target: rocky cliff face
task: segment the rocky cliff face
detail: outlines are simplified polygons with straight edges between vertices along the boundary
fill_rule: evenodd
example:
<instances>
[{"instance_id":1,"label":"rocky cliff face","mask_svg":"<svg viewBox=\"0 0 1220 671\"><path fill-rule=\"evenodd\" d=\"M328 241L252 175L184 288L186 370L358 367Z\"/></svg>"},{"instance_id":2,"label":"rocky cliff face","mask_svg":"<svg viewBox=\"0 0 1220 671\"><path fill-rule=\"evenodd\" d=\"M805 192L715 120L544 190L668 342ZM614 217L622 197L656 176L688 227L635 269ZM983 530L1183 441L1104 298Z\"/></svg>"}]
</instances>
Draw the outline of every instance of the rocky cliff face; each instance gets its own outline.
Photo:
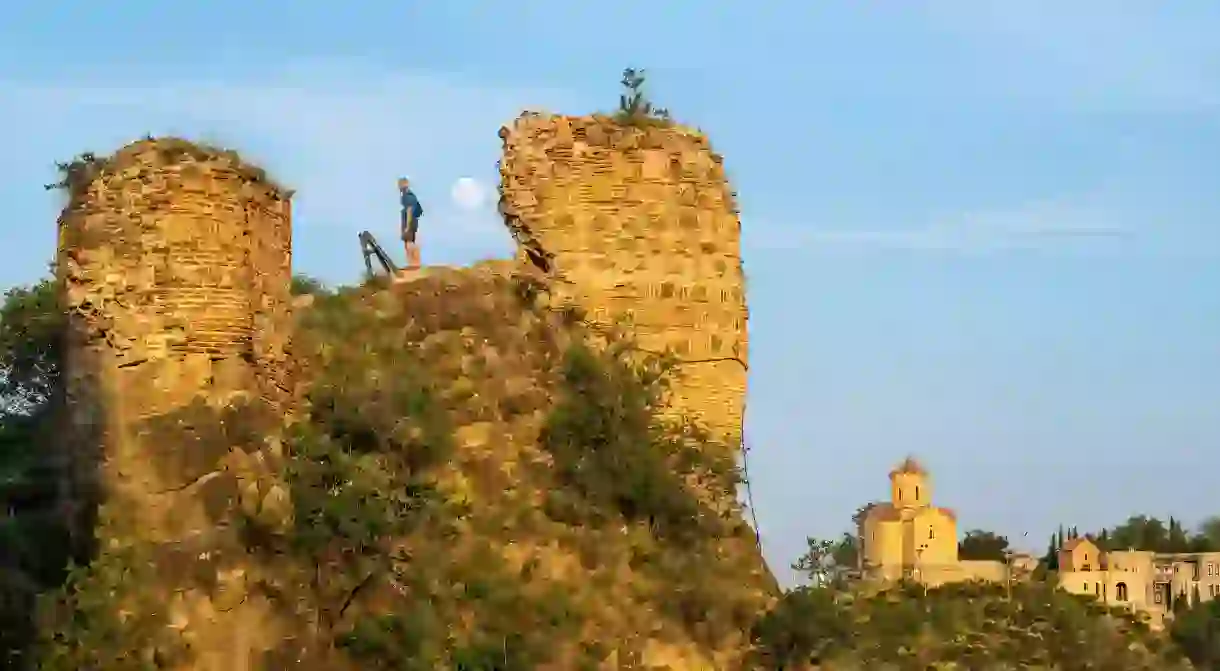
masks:
<instances>
[{"instance_id":1,"label":"rocky cliff face","mask_svg":"<svg viewBox=\"0 0 1220 671\"><path fill-rule=\"evenodd\" d=\"M776 589L735 502L735 463L723 446L666 418L660 365L642 358L628 340L589 329L579 313L555 307L547 283L524 267L506 261L463 270L431 269L414 281L386 289L372 287L318 299L301 314L300 348L308 352L312 428L325 432L324 448L311 438L314 454L379 435L366 450L393 490L420 492L429 503L378 502L374 477L349 494L376 509L409 509L392 543L405 559L360 591L334 629L374 647L356 662L413 657L431 660L425 668L448 668L462 659L497 661L505 668L732 668L745 645L744 633ZM330 602L337 603L372 569L355 562L332 565ZM305 501L306 482L360 478L310 469L313 480L294 480L298 509L319 520L332 501ZM397 633L403 625L429 630L419 647ZM458 632L448 651L438 631Z\"/></svg>"}]
</instances>

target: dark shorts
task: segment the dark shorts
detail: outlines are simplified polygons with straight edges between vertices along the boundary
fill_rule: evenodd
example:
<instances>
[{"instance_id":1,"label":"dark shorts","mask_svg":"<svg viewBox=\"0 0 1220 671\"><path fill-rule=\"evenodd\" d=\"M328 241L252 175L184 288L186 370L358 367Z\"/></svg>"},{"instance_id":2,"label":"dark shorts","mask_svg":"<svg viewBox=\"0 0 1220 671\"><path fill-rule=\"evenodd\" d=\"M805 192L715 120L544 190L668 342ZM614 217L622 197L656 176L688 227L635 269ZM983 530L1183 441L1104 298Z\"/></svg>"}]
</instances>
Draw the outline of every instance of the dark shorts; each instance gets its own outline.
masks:
<instances>
[{"instance_id":1,"label":"dark shorts","mask_svg":"<svg viewBox=\"0 0 1220 671\"><path fill-rule=\"evenodd\" d=\"M418 231L418 220L408 214L403 214L401 224L401 230L402 238L405 242L414 243L416 239L416 235Z\"/></svg>"}]
</instances>

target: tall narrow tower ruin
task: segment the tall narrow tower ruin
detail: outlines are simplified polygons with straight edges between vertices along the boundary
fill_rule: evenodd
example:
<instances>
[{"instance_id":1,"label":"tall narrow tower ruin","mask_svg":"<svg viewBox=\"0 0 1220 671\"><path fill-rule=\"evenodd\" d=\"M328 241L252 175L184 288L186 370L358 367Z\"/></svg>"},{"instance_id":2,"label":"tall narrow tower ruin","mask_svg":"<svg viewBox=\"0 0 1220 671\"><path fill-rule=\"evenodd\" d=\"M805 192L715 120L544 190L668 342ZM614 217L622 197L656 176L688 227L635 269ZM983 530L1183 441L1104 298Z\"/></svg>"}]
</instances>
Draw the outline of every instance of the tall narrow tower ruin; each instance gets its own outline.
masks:
<instances>
[{"instance_id":1,"label":"tall narrow tower ruin","mask_svg":"<svg viewBox=\"0 0 1220 671\"><path fill-rule=\"evenodd\" d=\"M544 116L526 113L502 130L501 211L524 253L549 270L595 322L628 321L644 349L671 350L683 361L671 411L694 419L712 431L716 438L735 448L740 442L746 390L747 312L740 249L740 223L721 159L702 135L672 126L626 127L607 117Z\"/></svg>"},{"instance_id":2,"label":"tall narrow tower ruin","mask_svg":"<svg viewBox=\"0 0 1220 671\"><path fill-rule=\"evenodd\" d=\"M294 394L289 346L291 249L290 195L235 155L174 139L146 140L127 145L107 160L80 164L68 173L69 200L60 218L57 266L70 319L65 371L72 446L78 461L76 484L94 483L100 502L97 535L103 552L139 546L156 558L157 581L127 588L153 591L164 599L165 615L182 626L203 656L193 668L246 668L258 640L272 641L265 627L271 616L251 597L221 617L221 602L241 592L229 579L249 575L250 568L224 537L239 505L258 514L267 500L285 500L285 490L275 484L277 446L263 441L292 409ZM210 564L208 579L182 577L182 569L202 557L225 557Z\"/></svg>"}]
</instances>

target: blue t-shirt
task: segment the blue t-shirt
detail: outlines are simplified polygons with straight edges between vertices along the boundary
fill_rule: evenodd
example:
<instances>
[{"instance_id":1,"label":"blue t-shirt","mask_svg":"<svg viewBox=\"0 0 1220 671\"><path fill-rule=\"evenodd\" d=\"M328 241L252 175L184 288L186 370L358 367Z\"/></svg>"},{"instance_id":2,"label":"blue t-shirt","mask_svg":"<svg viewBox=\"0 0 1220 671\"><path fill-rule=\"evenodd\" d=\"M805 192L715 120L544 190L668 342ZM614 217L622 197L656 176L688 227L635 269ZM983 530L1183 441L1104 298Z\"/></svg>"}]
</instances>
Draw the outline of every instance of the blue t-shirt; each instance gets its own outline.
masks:
<instances>
[{"instance_id":1,"label":"blue t-shirt","mask_svg":"<svg viewBox=\"0 0 1220 671\"><path fill-rule=\"evenodd\" d=\"M404 217L409 213L413 219L417 220L422 217L423 209L417 196L409 189L402 192L401 198L402 212Z\"/></svg>"}]
</instances>

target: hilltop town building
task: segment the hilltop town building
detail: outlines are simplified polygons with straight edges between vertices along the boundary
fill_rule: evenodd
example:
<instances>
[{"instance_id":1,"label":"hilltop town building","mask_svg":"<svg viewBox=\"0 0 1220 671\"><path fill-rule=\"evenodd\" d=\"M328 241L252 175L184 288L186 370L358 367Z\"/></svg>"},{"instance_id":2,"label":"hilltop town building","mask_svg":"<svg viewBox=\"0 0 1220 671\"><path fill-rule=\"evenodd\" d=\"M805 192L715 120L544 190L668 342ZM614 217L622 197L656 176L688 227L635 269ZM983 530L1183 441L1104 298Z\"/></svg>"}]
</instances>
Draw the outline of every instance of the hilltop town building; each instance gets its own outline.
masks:
<instances>
[{"instance_id":1,"label":"hilltop town building","mask_svg":"<svg viewBox=\"0 0 1220 671\"><path fill-rule=\"evenodd\" d=\"M1028 568L1023 561L1018 563L986 560L961 560L958 555L958 539L957 516L951 509L932 506L932 484L928 473L915 459L909 457L890 472L891 490L890 502L873 505L865 513L858 531L861 542L861 573L866 580L890 582L905 579L914 580L930 586L973 580L1000 582L1013 578L1015 573Z\"/></svg>"},{"instance_id":2,"label":"hilltop town building","mask_svg":"<svg viewBox=\"0 0 1220 671\"><path fill-rule=\"evenodd\" d=\"M1011 554L1007 561L963 560L958 557L958 525L955 511L932 505L932 484L928 472L914 458L907 458L890 473L891 489L890 502L872 505L864 514L859 527L861 576L872 582L892 582L905 579L931 586L974 580L1002 582L1030 575L1038 561L1026 555ZM1127 608L1144 616L1150 625L1158 628L1179 602L1185 605L1220 598L1220 552L1182 553L1162 553L1138 550L1104 550L1090 539L1081 537L1066 542L1058 553L1059 569L1055 578L1059 587L1072 594L1092 596L1111 606Z\"/></svg>"},{"instance_id":3,"label":"hilltop town building","mask_svg":"<svg viewBox=\"0 0 1220 671\"><path fill-rule=\"evenodd\" d=\"M1103 550L1089 538L1077 538L1065 543L1059 553L1058 586L1071 593L1094 596L1108 605L1124 607L1145 615L1153 626L1160 626L1179 600L1187 605L1220 597L1220 552L1184 553L1162 553L1138 550Z\"/></svg>"}]
</instances>

